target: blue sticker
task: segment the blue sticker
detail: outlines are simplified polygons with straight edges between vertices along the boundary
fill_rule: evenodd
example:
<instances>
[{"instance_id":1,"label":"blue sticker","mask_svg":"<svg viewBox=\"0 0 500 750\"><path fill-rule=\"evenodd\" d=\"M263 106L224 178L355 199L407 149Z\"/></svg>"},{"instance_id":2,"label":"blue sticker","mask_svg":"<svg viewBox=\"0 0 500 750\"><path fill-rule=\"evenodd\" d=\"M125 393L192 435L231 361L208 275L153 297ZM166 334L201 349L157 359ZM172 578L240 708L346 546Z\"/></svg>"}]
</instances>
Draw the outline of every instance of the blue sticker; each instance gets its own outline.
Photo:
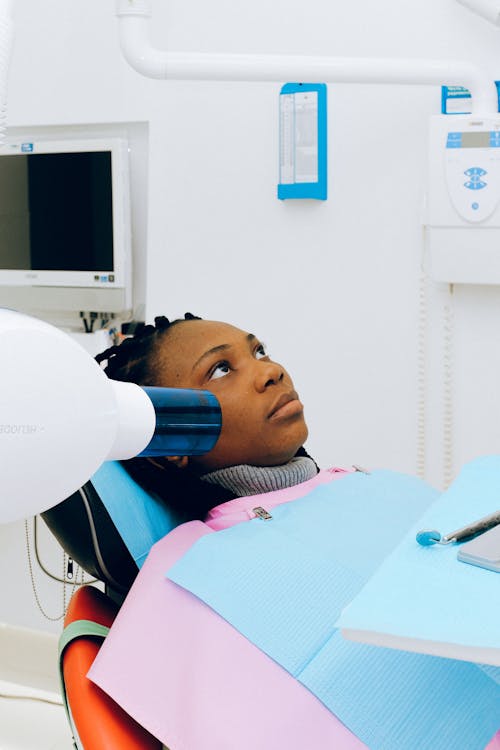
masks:
<instances>
[{"instance_id":1,"label":"blue sticker","mask_svg":"<svg viewBox=\"0 0 500 750\"><path fill-rule=\"evenodd\" d=\"M471 114L471 94L468 88L461 86L441 86L441 113L450 115L457 114ZM498 111L500 111L500 81L495 81L498 97Z\"/></svg>"},{"instance_id":2,"label":"blue sticker","mask_svg":"<svg viewBox=\"0 0 500 750\"><path fill-rule=\"evenodd\" d=\"M327 200L327 86L323 83L287 83L280 90L280 181L278 185L277 197L281 200L292 199L306 199Z\"/></svg>"},{"instance_id":3,"label":"blue sticker","mask_svg":"<svg viewBox=\"0 0 500 750\"><path fill-rule=\"evenodd\" d=\"M21 152L28 153L33 152L33 143L22 143L21 146Z\"/></svg>"}]
</instances>

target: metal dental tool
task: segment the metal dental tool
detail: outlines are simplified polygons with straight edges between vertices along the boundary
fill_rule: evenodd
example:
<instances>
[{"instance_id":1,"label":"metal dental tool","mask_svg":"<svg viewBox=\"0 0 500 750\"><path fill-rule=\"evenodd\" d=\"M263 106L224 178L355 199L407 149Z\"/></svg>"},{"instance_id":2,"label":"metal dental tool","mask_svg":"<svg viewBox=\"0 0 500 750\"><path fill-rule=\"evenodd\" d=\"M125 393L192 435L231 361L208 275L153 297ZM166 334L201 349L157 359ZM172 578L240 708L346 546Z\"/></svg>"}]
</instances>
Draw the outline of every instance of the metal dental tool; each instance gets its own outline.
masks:
<instances>
[{"instance_id":1,"label":"metal dental tool","mask_svg":"<svg viewBox=\"0 0 500 750\"><path fill-rule=\"evenodd\" d=\"M422 530L417 533L416 540L421 546L430 546L434 544L438 544L445 545L465 541L479 535L500 524L500 509L470 524L443 536L437 530Z\"/></svg>"}]
</instances>

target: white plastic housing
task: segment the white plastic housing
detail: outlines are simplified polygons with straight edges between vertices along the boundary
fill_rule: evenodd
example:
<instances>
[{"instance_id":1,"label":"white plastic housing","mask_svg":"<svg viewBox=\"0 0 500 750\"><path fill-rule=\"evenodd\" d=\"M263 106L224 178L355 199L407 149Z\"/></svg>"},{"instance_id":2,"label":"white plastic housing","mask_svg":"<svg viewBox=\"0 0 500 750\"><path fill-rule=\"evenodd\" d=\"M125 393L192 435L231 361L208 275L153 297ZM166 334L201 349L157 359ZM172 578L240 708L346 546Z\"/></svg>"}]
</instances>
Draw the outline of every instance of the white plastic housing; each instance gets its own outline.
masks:
<instances>
[{"instance_id":1,"label":"white plastic housing","mask_svg":"<svg viewBox=\"0 0 500 750\"><path fill-rule=\"evenodd\" d=\"M154 409L146 394L138 386L122 384L117 388L85 350L64 333L46 323L13 311L2 309L0 315L0 523L5 523L39 513L63 500L84 484L107 458L130 458L145 448L154 430ZM132 430L131 424L136 418L139 424ZM120 427L124 434L117 439Z\"/></svg>"},{"instance_id":2,"label":"white plastic housing","mask_svg":"<svg viewBox=\"0 0 500 750\"><path fill-rule=\"evenodd\" d=\"M500 284L500 114L484 117L469 115L444 115L431 118L430 129L426 224L428 228L427 257L426 262L428 273L433 280L446 283L489 284Z\"/></svg>"},{"instance_id":3,"label":"white plastic housing","mask_svg":"<svg viewBox=\"0 0 500 750\"><path fill-rule=\"evenodd\" d=\"M137 455L149 444L154 432L156 417L152 402L143 389L133 383L110 381L117 404L117 431L115 439L105 460L123 460Z\"/></svg>"},{"instance_id":4,"label":"white plastic housing","mask_svg":"<svg viewBox=\"0 0 500 750\"><path fill-rule=\"evenodd\" d=\"M500 26L500 2L497 0L458 0L459 3L476 13L497 26Z\"/></svg>"}]
</instances>

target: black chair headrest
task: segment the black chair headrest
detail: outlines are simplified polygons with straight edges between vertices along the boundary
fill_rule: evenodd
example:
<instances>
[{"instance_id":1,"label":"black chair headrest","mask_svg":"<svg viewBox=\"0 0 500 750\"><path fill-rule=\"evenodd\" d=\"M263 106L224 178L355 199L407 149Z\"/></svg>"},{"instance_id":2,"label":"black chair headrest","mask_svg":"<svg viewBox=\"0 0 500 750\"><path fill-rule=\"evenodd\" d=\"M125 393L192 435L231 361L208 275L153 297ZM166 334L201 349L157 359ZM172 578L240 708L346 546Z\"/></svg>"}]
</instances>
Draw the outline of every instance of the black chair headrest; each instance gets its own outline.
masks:
<instances>
[{"instance_id":1,"label":"black chair headrest","mask_svg":"<svg viewBox=\"0 0 500 750\"><path fill-rule=\"evenodd\" d=\"M115 526L108 512L91 482L87 482L82 488L62 502L41 514L44 521L66 552L71 557L90 575L104 582L107 591L122 600L130 588L138 572L138 568Z\"/></svg>"}]
</instances>

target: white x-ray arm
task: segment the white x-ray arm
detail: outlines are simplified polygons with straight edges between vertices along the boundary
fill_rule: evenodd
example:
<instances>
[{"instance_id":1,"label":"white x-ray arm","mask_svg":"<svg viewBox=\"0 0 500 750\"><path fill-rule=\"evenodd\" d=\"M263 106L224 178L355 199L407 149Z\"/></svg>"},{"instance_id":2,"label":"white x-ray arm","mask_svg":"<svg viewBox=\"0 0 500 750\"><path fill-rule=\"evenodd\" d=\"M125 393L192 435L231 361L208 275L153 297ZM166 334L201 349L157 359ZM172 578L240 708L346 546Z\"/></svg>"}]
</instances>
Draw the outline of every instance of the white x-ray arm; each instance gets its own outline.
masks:
<instances>
[{"instance_id":1,"label":"white x-ray arm","mask_svg":"<svg viewBox=\"0 0 500 750\"><path fill-rule=\"evenodd\" d=\"M485 19L497 26L500 26L500 0L456 0L462 5L466 7Z\"/></svg>"},{"instance_id":2,"label":"white x-ray arm","mask_svg":"<svg viewBox=\"0 0 500 750\"><path fill-rule=\"evenodd\" d=\"M150 0L117 0L116 13L118 19L121 50L128 63L138 72L147 77L161 79L188 80L265 81L321 81L343 83L405 84L410 85L449 85L465 86L471 91L473 111L477 114L498 113L498 101L495 83L479 67L467 62L451 60L323 57L255 54L223 54L170 52L156 49L149 41L149 26L152 13ZM477 0L486 3L495 0Z\"/></svg>"}]
</instances>

